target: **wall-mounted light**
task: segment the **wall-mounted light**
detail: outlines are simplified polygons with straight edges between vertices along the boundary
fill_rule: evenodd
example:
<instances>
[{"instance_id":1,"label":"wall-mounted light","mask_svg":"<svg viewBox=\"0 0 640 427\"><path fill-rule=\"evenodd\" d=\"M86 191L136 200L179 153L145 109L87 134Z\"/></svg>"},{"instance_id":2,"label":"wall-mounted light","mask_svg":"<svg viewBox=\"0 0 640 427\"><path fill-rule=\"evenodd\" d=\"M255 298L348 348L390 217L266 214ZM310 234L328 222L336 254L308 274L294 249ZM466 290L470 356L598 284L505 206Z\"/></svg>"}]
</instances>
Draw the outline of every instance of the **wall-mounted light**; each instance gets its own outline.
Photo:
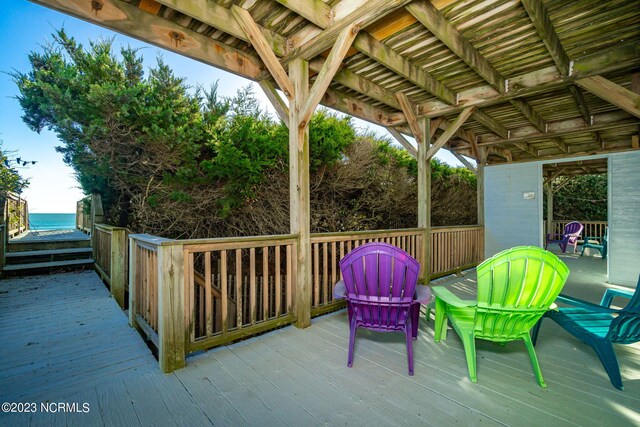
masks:
<instances>
[{"instance_id":1,"label":"wall-mounted light","mask_svg":"<svg viewBox=\"0 0 640 427\"><path fill-rule=\"evenodd\" d=\"M526 199L535 199L535 192L523 192L523 198Z\"/></svg>"}]
</instances>

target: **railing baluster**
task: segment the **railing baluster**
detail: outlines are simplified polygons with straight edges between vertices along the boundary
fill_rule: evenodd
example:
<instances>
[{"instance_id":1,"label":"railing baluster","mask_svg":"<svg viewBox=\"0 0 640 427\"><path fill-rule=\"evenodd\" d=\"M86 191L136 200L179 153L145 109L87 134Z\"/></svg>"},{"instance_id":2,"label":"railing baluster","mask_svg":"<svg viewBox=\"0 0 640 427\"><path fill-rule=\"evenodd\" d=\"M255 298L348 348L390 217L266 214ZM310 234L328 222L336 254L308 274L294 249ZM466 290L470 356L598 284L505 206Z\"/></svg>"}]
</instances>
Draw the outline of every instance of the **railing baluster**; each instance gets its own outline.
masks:
<instances>
[{"instance_id":1,"label":"railing baluster","mask_svg":"<svg viewBox=\"0 0 640 427\"><path fill-rule=\"evenodd\" d=\"M222 333L225 334L227 333L228 325L228 299L227 266L227 251L223 249L220 253L220 259L221 263L220 267L221 283L221 294L222 300L221 304L222 318ZM208 254L211 252L205 252Z\"/></svg>"}]
</instances>

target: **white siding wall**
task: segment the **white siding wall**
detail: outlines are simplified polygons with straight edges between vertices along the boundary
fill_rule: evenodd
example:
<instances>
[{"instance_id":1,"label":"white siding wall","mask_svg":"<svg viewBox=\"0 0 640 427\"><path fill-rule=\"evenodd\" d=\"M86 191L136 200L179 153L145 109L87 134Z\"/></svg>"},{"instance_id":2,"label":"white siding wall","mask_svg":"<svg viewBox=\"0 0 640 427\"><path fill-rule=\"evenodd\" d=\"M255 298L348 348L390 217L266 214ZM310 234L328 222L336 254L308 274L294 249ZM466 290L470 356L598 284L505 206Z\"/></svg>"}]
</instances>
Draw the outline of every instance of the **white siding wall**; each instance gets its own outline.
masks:
<instances>
[{"instance_id":1,"label":"white siding wall","mask_svg":"<svg viewBox=\"0 0 640 427\"><path fill-rule=\"evenodd\" d=\"M622 285L636 285L640 272L640 152L636 151L610 155L608 167L609 175L609 196L608 200L609 244L608 264L609 270L609 282Z\"/></svg>"},{"instance_id":2,"label":"white siding wall","mask_svg":"<svg viewBox=\"0 0 640 427\"><path fill-rule=\"evenodd\" d=\"M518 164L489 166L485 167L484 187L485 191L485 257L489 257L502 250L521 245L542 246L542 165L538 163L524 163ZM535 199L524 199L523 192L535 192Z\"/></svg>"}]
</instances>

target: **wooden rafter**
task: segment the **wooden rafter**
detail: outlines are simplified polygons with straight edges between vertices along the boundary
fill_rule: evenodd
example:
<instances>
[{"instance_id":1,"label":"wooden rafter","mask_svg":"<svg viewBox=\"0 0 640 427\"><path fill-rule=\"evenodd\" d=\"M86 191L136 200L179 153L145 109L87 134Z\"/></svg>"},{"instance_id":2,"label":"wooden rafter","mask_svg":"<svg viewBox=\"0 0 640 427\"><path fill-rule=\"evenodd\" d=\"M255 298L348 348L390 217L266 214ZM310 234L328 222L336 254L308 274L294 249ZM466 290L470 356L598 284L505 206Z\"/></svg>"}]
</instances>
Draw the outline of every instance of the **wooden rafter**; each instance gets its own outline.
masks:
<instances>
[{"instance_id":1,"label":"wooden rafter","mask_svg":"<svg viewBox=\"0 0 640 427\"><path fill-rule=\"evenodd\" d=\"M405 7L410 13L453 52L490 84L500 92L506 92L506 81L493 67L471 44L438 10L430 1L423 0L413 2Z\"/></svg>"},{"instance_id":2,"label":"wooden rafter","mask_svg":"<svg viewBox=\"0 0 640 427\"><path fill-rule=\"evenodd\" d=\"M484 112L476 108L473 113L473 118L481 124L486 127L494 133L504 139L509 139L509 132L506 127L496 120Z\"/></svg>"},{"instance_id":3,"label":"wooden rafter","mask_svg":"<svg viewBox=\"0 0 640 427\"><path fill-rule=\"evenodd\" d=\"M248 11L233 4L231 11L233 16L248 38L268 69L280 88L288 99L293 99L293 85L286 72L280 63L278 59L257 25L252 18Z\"/></svg>"},{"instance_id":4,"label":"wooden rafter","mask_svg":"<svg viewBox=\"0 0 640 427\"><path fill-rule=\"evenodd\" d=\"M553 137L549 139L554 143L554 145L557 147L564 153L568 153L569 151L568 147L564 141L559 137Z\"/></svg>"},{"instance_id":5,"label":"wooden rafter","mask_svg":"<svg viewBox=\"0 0 640 427\"><path fill-rule=\"evenodd\" d=\"M547 49L563 77L568 77L571 73L571 62L565 51L555 30L548 14L541 0L521 0L530 18Z\"/></svg>"},{"instance_id":6,"label":"wooden rafter","mask_svg":"<svg viewBox=\"0 0 640 427\"><path fill-rule=\"evenodd\" d=\"M538 157L538 151L529 144L530 143L524 142L513 142L512 144L518 148L519 149L529 154L534 157Z\"/></svg>"},{"instance_id":7,"label":"wooden rafter","mask_svg":"<svg viewBox=\"0 0 640 427\"><path fill-rule=\"evenodd\" d=\"M406 122L404 115L391 115L387 112L381 109L342 93L329 88L325 93L322 99L321 103L326 106L337 110L346 114L352 115L359 118L384 127L393 126L397 126Z\"/></svg>"},{"instance_id":8,"label":"wooden rafter","mask_svg":"<svg viewBox=\"0 0 640 427\"><path fill-rule=\"evenodd\" d=\"M295 12L309 21L322 28L325 28L331 25L332 21L331 14L332 14L330 6L320 0L275 0L277 1L289 9Z\"/></svg>"},{"instance_id":9,"label":"wooden rafter","mask_svg":"<svg viewBox=\"0 0 640 427\"><path fill-rule=\"evenodd\" d=\"M576 80L576 84L588 91L601 98L639 118L640 118L640 95L633 92L600 76L596 76L587 78Z\"/></svg>"},{"instance_id":10,"label":"wooden rafter","mask_svg":"<svg viewBox=\"0 0 640 427\"><path fill-rule=\"evenodd\" d=\"M441 148L442 148L455 133L464 123L472 113L476 107L468 107L464 110L463 110L453 123L451 123L443 133L433 144L429 149L427 153L427 159L431 159L437 152Z\"/></svg>"},{"instance_id":11,"label":"wooden rafter","mask_svg":"<svg viewBox=\"0 0 640 427\"><path fill-rule=\"evenodd\" d=\"M442 100L450 104L457 104L457 98L453 91L416 65L378 40L365 33L361 33L354 42L354 46L361 52L384 65L399 75Z\"/></svg>"},{"instance_id":12,"label":"wooden rafter","mask_svg":"<svg viewBox=\"0 0 640 427\"><path fill-rule=\"evenodd\" d=\"M285 65L293 59L300 57L309 61L322 53L332 46L338 36L346 26L356 26L362 28L412 0L369 0L366 4L339 20L332 21L331 25L324 27L324 30L318 34L309 33L307 39L297 40L300 45L295 47L282 61Z\"/></svg>"},{"instance_id":13,"label":"wooden rafter","mask_svg":"<svg viewBox=\"0 0 640 427\"><path fill-rule=\"evenodd\" d=\"M581 118L551 122L548 123L548 132L544 133L539 131L532 126L520 128L512 131L510 138L506 140L489 135L483 136L479 146L487 146L505 144L512 142L521 142L537 140L547 140L553 137L559 137L575 133L586 133L608 129L612 129L637 124L637 120L633 119L629 119L628 114L623 112L616 112L612 113L606 113L593 116L594 124L590 126L585 124Z\"/></svg>"},{"instance_id":14,"label":"wooden rafter","mask_svg":"<svg viewBox=\"0 0 640 427\"><path fill-rule=\"evenodd\" d=\"M159 3L193 18L228 34L245 41L250 41L241 27L236 21L233 16L230 9L222 6L217 3L206 0L155 0ZM287 53L287 42L286 38L272 31L260 26L257 26L260 32L263 36L276 55L283 56Z\"/></svg>"},{"instance_id":15,"label":"wooden rafter","mask_svg":"<svg viewBox=\"0 0 640 427\"><path fill-rule=\"evenodd\" d=\"M592 117L588 106L582 92L580 88L575 85L571 85L568 87L581 114L586 124L592 124Z\"/></svg>"},{"instance_id":16,"label":"wooden rafter","mask_svg":"<svg viewBox=\"0 0 640 427\"><path fill-rule=\"evenodd\" d=\"M226 45L172 22L153 15L124 2L113 0L101 0L102 4L100 11L93 10L91 1L74 3L51 0L34 0L35 2L75 17L107 27L111 29L154 45L199 61L212 65L223 70L246 77L254 79L260 74L262 65L260 59ZM130 23L136 21L136 26Z\"/></svg>"},{"instance_id":17,"label":"wooden rafter","mask_svg":"<svg viewBox=\"0 0 640 427\"><path fill-rule=\"evenodd\" d=\"M453 106L438 100L430 101L418 105L419 116L434 117L456 113L468 106L473 105L480 107L496 105L513 99L541 93L573 84L574 78L581 78L611 72L630 69L640 66L640 43L631 42L618 44L610 48L604 49L573 60L573 73L571 77L563 79L555 66L548 67L509 78L509 92L502 94L489 85L476 87L463 90L457 93L459 101L458 105Z\"/></svg>"},{"instance_id":18,"label":"wooden rafter","mask_svg":"<svg viewBox=\"0 0 640 427\"><path fill-rule=\"evenodd\" d=\"M321 69L310 91L308 100L304 107L301 116L302 123L308 123L311 116L330 84L347 51L351 45L359 30L359 26L354 24L343 28L335 42L331 51Z\"/></svg>"},{"instance_id":19,"label":"wooden rafter","mask_svg":"<svg viewBox=\"0 0 640 427\"><path fill-rule=\"evenodd\" d=\"M511 104L527 118L540 132L547 132L547 125L546 123L531 106L522 99L519 98L510 100Z\"/></svg>"}]
</instances>

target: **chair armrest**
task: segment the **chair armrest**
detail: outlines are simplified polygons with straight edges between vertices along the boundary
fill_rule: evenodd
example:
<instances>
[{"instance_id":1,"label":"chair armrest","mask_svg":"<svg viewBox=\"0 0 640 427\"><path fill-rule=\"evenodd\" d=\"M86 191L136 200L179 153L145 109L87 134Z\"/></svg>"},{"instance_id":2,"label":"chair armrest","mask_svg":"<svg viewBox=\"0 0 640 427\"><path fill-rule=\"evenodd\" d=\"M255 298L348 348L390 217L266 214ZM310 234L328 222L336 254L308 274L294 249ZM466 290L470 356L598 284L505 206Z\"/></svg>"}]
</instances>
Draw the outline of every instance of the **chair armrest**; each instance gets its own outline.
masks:
<instances>
[{"instance_id":1,"label":"chair armrest","mask_svg":"<svg viewBox=\"0 0 640 427\"><path fill-rule=\"evenodd\" d=\"M600 303L600 305L609 308L611 304L614 297L618 296L631 299L633 292L629 290L606 289L606 290Z\"/></svg>"},{"instance_id":2,"label":"chair armrest","mask_svg":"<svg viewBox=\"0 0 640 427\"><path fill-rule=\"evenodd\" d=\"M590 240L598 240L598 242L599 242L603 240L603 236L586 236L582 239L586 242L588 242Z\"/></svg>"},{"instance_id":3,"label":"chair armrest","mask_svg":"<svg viewBox=\"0 0 640 427\"><path fill-rule=\"evenodd\" d=\"M586 309L597 312L608 313L614 313L618 311L601 305L596 304L585 301L571 297L566 295L561 294L557 297L556 302L560 302L577 307Z\"/></svg>"},{"instance_id":4,"label":"chair armrest","mask_svg":"<svg viewBox=\"0 0 640 427\"><path fill-rule=\"evenodd\" d=\"M473 300L463 300L458 297L452 293L446 288L442 286L436 286L431 288L431 291L434 296L442 300L449 305L460 308L465 307L472 307L477 305L477 301Z\"/></svg>"},{"instance_id":5,"label":"chair armrest","mask_svg":"<svg viewBox=\"0 0 640 427\"><path fill-rule=\"evenodd\" d=\"M430 302L431 296L431 289L427 286L421 285L417 285L416 287L415 296L414 300L420 303L421 304L426 305Z\"/></svg>"},{"instance_id":6,"label":"chair armrest","mask_svg":"<svg viewBox=\"0 0 640 427\"><path fill-rule=\"evenodd\" d=\"M346 286L343 280L339 280L334 286L333 291L333 295L335 299L342 299L346 297L347 293Z\"/></svg>"}]
</instances>

